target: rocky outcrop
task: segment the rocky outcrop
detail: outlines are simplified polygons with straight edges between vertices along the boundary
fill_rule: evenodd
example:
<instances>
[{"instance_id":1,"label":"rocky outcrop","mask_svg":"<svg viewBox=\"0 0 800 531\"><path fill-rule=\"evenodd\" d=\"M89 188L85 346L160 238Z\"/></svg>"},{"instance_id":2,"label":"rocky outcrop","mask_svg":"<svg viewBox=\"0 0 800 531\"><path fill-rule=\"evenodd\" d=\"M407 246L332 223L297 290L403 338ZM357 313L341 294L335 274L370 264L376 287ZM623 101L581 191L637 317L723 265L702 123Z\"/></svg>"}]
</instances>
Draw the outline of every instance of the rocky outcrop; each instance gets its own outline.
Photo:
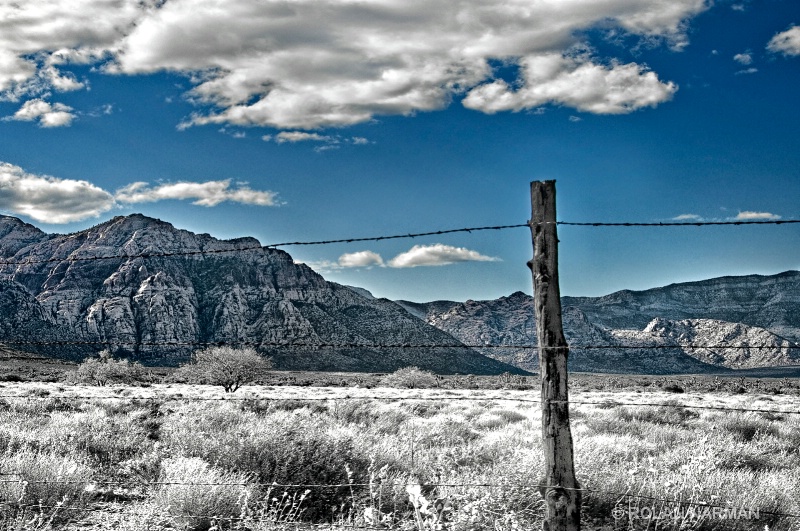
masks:
<instances>
[{"instance_id":1,"label":"rocky outcrop","mask_svg":"<svg viewBox=\"0 0 800 531\"><path fill-rule=\"evenodd\" d=\"M703 363L735 369L795 365L800 364L800 349L792 342L769 331L762 328L710 319L689 319L677 321L658 318L650 322L638 336L642 342L658 338L681 348L685 352Z\"/></svg>"},{"instance_id":2,"label":"rocky outcrop","mask_svg":"<svg viewBox=\"0 0 800 531\"><path fill-rule=\"evenodd\" d=\"M252 237L225 241L176 229L168 223L139 215L116 218L85 231L67 235L48 235L14 218L0 216L0 342L15 343L43 354L76 357L89 355L108 347L118 354L151 363L176 363L185 359L200 344L221 342L251 345L272 356L278 367L317 370L390 371L410 364L443 373L452 372L488 374L519 370L460 346L455 338L413 317L390 301L368 297L345 287L328 282L305 265L295 263L285 251L262 248ZM369 345L448 345L431 349L371 349ZM27 345L45 338L48 345Z\"/></svg>"}]
</instances>

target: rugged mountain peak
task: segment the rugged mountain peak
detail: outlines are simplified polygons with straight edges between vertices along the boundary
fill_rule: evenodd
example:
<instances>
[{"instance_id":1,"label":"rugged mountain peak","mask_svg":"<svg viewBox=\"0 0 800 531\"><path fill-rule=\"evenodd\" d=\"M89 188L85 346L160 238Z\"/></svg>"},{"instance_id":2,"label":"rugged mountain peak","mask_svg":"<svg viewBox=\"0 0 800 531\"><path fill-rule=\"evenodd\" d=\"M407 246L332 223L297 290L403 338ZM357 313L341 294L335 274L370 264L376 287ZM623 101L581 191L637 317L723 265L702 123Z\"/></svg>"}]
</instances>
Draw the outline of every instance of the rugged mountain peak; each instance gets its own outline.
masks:
<instances>
[{"instance_id":1,"label":"rugged mountain peak","mask_svg":"<svg viewBox=\"0 0 800 531\"><path fill-rule=\"evenodd\" d=\"M0 256L5 257L12 257L18 252L29 245L47 240L49 236L39 229L14 217L0 215Z\"/></svg>"},{"instance_id":2,"label":"rugged mountain peak","mask_svg":"<svg viewBox=\"0 0 800 531\"><path fill-rule=\"evenodd\" d=\"M0 236L4 236L14 230L37 234L43 236L46 234L36 227L30 224L24 222L18 218L10 216L0 215Z\"/></svg>"},{"instance_id":3,"label":"rugged mountain peak","mask_svg":"<svg viewBox=\"0 0 800 531\"><path fill-rule=\"evenodd\" d=\"M69 236L84 246L107 247L117 247L129 255L151 252L185 252L244 248L258 248L260 244L257 239L250 237L238 238L230 240L221 240L206 234L196 234L186 230L176 228L170 223L140 214L133 214L126 216L117 216L108 221Z\"/></svg>"}]
</instances>

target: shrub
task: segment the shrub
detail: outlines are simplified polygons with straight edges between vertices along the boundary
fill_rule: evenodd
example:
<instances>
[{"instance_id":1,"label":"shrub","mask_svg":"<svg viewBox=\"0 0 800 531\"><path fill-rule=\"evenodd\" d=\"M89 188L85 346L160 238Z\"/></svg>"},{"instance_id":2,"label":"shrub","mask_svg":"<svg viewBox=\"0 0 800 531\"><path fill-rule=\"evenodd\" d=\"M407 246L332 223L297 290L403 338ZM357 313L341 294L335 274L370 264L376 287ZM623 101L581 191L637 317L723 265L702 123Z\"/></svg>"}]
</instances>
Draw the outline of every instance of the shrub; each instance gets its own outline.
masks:
<instances>
[{"instance_id":1,"label":"shrub","mask_svg":"<svg viewBox=\"0 0 800 531\"><path fill-rule=\"evenodd\" d=\"M765 419L746 415L729 415L722 419L717 424L721 430L729 432L737 439L748 442L751 441L759 435L779 436L780 431L774 423Z\"/></svg>"},{"instance_id":2,"label":"shrub","mask_svg":"<svg viewBox=\"0 0 800 531\"><path fill-rule=\"evenodd\" d=\"M0 484L0 499L9 513L1 516L28 521L31 517L51 524L69 519L77 515L88 500L92 472L90 468L68 456L62 456L29 450L0 455L0 468L8 474L7 478L19 481L6 481Z\"/></svg>"},{"instance_id":3,"label":"shrub","mask_svg":"<svg viewBox=\"0 0 800 531\"><path fill-rule=\"evenodd\" d=\"M71 383L88 384L102 386L112 383L130 383L143 378L145 373L144 369L140 363L132 363L128 360L116 360L111 357L110 352L106 350L99 353L98 358L89 358L82 362L75 371L68 372L66 380Z\"/></svg>"},{"instance_id":4,"label":"shrub","mask_svg":"<svg viewBox=\"0 0 800 531\"><path fill-rule=\"evenodd\" d=\"M224 346L222 347L213 347L195 352L192 360L189 364L181 366L173 376L177 379L184 379L192 382L222 386L226 392L234 392L244 384L254 381L262 371L269 370L272 366L271 360L261 356L252 348L239 349Z\"/></svg>"},{"instance_id":5,"label":"shrub","mask_svg":"<svg viewBox=\"0 0 800 531\"><path fill-rule=\"evenodd\" d=\"M389 387L407 388L411 389L424 388L433 388L439 386L439 381L436 375L429 371L422 370L417 367L405 367L385 376L381 380L381 385Z\"/></svg>"},{"instance_id":6,"label":"shrub","mask_svg":"<svg viewBox=\"0 0 800 531\"><path fill-rule=\"evenodd\" d=\"M247 479L244 475L222 471L210 465L202 459L180 457L163 462L162 482L166 484L160 486L154 496L155 503L169 512L180 528L196 531L206 531L213 526L213 516L223 521L243 517L246 512L248 502L252 495L252 489L247 484Z\"/></svg>"},{"instance_id":7,"label":"shrub","mask_svg":"<svg viewBox=\"0 0 800 531\"><path fill-rule=\"evenodd\" d=\"M198 409L187 406L181 415L168 417L162 427L162 442L186 457L198 457L221 468L252 476L260 483L297 484L347 484L352 477L354 483L360 483L368 466L368 459L357 451L350 436L322 418L314 418L306 409L290 413L277 411L266 415L255 415L242 412L236 405L220 404L219 407ZM313 489L306 502L306 516L310 518L324 518L330 516L330 508L350 501L350 488ZM299 495L301 488L286 488L288 495Z\"/></svg>"}]
</instances>

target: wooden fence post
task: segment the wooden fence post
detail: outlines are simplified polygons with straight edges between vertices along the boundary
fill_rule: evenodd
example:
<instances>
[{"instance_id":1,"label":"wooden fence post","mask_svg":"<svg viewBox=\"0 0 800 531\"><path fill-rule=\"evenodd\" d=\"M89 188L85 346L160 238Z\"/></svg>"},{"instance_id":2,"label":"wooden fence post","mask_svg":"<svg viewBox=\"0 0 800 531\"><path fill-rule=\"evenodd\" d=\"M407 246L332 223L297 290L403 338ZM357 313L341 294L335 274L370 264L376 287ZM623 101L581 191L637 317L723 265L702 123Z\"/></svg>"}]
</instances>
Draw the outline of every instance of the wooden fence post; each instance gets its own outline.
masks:
<instances>
[{"instance_id":1,"label":"wooden fence post","mask_svg":"<svg viewBox=\"0 0 800 531\"><path fill-rule=\"evenodd\" d=\"M572 439L569 421L567 378L568 346L563 332L558 271L558 244L556 221L555 181L533 181L531 185L532 216L530 222L533 241L534 257L528 264L532 271L534 291L534 301L540 362L541 383L542 439L545 463L545 473L540 484L540 491L546 503L546 512L543 531L578 531L580 527L580 515L581 493L579 484L575 476Z\"/></svg>"}]
</instances>

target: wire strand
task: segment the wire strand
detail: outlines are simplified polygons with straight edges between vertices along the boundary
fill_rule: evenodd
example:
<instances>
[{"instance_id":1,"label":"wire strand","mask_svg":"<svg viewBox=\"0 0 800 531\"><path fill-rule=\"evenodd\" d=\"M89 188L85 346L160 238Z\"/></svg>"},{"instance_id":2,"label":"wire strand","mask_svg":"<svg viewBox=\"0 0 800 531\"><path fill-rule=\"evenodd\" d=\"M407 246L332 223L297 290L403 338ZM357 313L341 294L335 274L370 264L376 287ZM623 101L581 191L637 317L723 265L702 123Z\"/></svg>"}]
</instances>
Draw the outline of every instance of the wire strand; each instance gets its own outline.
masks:
<instances>
[{"instance_id":1,"label":"wire strand","mask_svg":"<svg viewBox=\"0 0 800 531\"><path fill-rule=\"evenodd\" d=\"M310 241L289 241L263 245L221 249L211 249L153 252L96 256L71 256L59 258L28 258L20 260L0 260L0 266L6 265L15 266L59 262L80 262L117 259L122 260L185 256L209 255L260 250L278 249L278 247L319 245L413 238L458 233L469 233L492 230L496 231L526 227L530 229L534 224L529 222L522 224L516 224L473 227L368 237L357 237ZM555 225L594 227L679 227L769 225L798 224L800 220L785 220L720 221L714 222L579 222L557 221ZM542 222L538 225L554 223L552 222Z\"/></svg>"},{"instance_id":2,"label":"wire strand","mask_svg":"<svg viewBox=\"0 0 800 531\"><path fill-rule=\"evenodd\" d=\"M558 489L576 492L596 493L610 495L617 497L642 499L681 506L688 506L724 509L728 511L748 511L754 513L787 518L800 518L800 514L787 512L764 510L757 508L746 508L742 506L724 505L700 500L696 501L662 497L586 487L567 487L559 485L522 484L454 483L436 483L423 485L416 483L398 483L391 486L419 486L452 488L467 487L501 488L518 487L536 489ZM158 516L181 519L194 519L199 518L228 521L254 520L261 522L280 522L274 519L268 519L248 517L222 517L217 515L199 514L175 514L167 512L148 512L140 513L125 511L123 515L148 516ZM51 509L84 512L106 512L107 508L99 507L79 507L62 505L24 504L15 504L17 508ZM232 483L160 483L154 482L152 486L257 486L254 484ZM284 485L274 484L269 485L278 488L331 487L339 488L346 487L369 486L369 482L365 484L340 484L296 485L288 484ZM322 527L330 526L339 527L354 527L360 529L382 529L369 527L357 526L353 524L339 525L332 523L312 524ZM80 482L50 482L61 484L71 484Z\"/></svg>"},{"instance_id":3,"label":"wire strand","mask_svg":"<svg viewBox=\"0 0 800 531\"><path fill-rule=\"evenodd\" d=\"M793 220L762 220L740 221L673 222L556 222L556 225L577 226L602 227L675 227L692 226L696 227L707 226L732 226L755 225L774 225L795 224L800 223L800 220L791 219Z\"/></svg>"},{"instance_id":4,"label":"wire strand","mask_svg":"<svg viewBox=\"0 0 800 531\"><path fill-rule=\"evenodd\" d=\"M0 399L63 400L108 400L149 401L159 400L168 401L205 402L313 402L333 402L347 400L368 400L393 402L403 401L506 401L522 403L541 404L543 400L536 398L497 396L385 396L380 395L312 397L241 396L205 397L198 396L170 395L142 396L138 397L114 395L67 395L39 394L25 395L1 394ZM611 400L596 401L584 400L554 400L546 399L545 403L577 405L593 405L607 407L657 407L678 408L778 415L800 415L800 410L731 407L725 406L699 405L672 402L622 402Z\"/></svg>"},{"instance_id":5,"label":"wire strand","mask_svg":"<svg viewBox=\"0 0 800 531\"><path fill-rule=\"evenodd\" d=\"M800 345L796 344L781 345L771 344L749 345L718 343L708 344L627 345L606 344L602 345L584 345L542 346L527 344L438 343L409 343L328 342L280 341L161 341L88 340L36 340L0 338L0 344L11 345L52 346L130 346L163 347L211 347L236 346L269 347L336 348L404 349L410 348L419 349L451 348L556 350L564 349L577 350L651 350L678 349L691 349L695 350L710 349L756 350L763 349L799 349ZM0 354L0 359L24 359L27 357L18 355L6 356ZM31 359L49 360L53 358L41 357Z\"/></svg>"}]
</instances>

